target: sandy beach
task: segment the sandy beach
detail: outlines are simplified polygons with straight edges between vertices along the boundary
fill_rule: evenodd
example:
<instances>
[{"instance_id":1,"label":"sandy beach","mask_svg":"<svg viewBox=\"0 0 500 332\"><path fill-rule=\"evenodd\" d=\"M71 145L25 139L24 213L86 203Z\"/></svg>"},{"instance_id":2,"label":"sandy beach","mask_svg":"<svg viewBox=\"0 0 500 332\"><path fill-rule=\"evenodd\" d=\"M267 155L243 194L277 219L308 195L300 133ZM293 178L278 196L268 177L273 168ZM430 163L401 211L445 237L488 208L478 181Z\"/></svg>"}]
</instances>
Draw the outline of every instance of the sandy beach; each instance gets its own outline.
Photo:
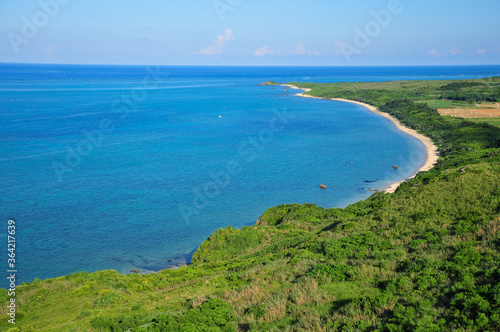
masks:
<instances>
[{"instance_id":1,"label":"sandy beach","mask_svg":"<svg viewBox=\"0 0 500 332\"><path fill-rule=\"evenodd\" d=\"M414 174L406 179L392 184L383 190L388 193L394 193L401 183L413 178L420 172L427 171L433 168L439 158L440 154L437 148L434 144L431 139L419 133L415 130L405 127L395 118L386 113L380 111L375 107L365 103L345 99L337 98L330 98L328 99L333 100L354 103L365 107L371 111L388 119L401 131L416 138L422 142L426 148L427 152L427 156L425 164ZM291 85L283 85L295 89L305 90L304 92L296 94L296 96L319 99L327 99L304 94L312 90L305 88L301 88Z\"/></svg>"}]
</instances>

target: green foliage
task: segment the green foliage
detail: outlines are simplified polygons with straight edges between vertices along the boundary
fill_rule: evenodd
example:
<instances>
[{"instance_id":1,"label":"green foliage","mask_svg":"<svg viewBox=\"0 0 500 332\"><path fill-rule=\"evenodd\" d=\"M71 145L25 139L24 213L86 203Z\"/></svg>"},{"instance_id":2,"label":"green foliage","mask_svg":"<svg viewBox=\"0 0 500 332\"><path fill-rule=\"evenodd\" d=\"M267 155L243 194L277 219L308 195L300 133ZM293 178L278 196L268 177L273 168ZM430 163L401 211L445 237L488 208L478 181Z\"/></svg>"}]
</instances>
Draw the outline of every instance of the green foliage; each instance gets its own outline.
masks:
<instances>
[{"instance_id":1,"label":"green foliage","mask_svg":"<svg viewBox=\"0 0 500 332\"><path fill-rule=\"evenodd\" d=\"M121 315L113 317L100 316L91 320L92 328L99 331L174 331L208 331L212 332L221 331L236 331L234 322L234 318L231 313L231 307L226 303L217 299L213 299L202 304L199 308L195 308L179 312L171 312L158 315L154 317L139 315Z\"/></svg>"},{"instance_id":2,"label":"green foliage","mask_svg":"<svg viewBox=\"0 0 500 332\"><path fill-rule=\"evenodd\" d=\"M226 332L236 331L234 319L231 313L231 307L226 303L217 299L213 299L202 304L201 308L192 309L184 312L161 315L153 319L152 323L147 326L139 329L136 331L150 331L154 332L181 331Z\"/></svg>"},{"instance_id":3,"label":"green foliage","mask_svg":"<svg viewBox=\"0 0 500 332\"><path fill-rule=\"evenodd\" d=\"M323 264L317 264L309 273L308 271L307 275L313 277L326 276L337 282L349 280L353 278L355 274L352 267L344 264L331 264L327 265Z\"/></svg>"},{"instance_id":4,"label":"green foliage","mask_svg":"<svg viewBox=\"0 0 500 332\"><path fill-rule=\"evenodd\" d=\"M226 228L218 230L207 239L199 248L193 257L193 262L207 262L226 261L241 254L247 250L252 249L260 245L265 238L264 234L256 230L252 227L247 227L241 230L234 229L230 226ZM222 249L223 246L227 250L218 250L218 248Z\"/></svg>"},{"instance_id":5,"label":"green foliage","mask_svg":"<svg viewBox=\"0 0 500 332\"><path fill-rule=\"evenodd\" d=\"M258 318L262 318L266 313L267 312L267 308L265 304L261 304L261 305L252 306L252 307L246 309L246 314L254 315L254 316Z\"/></svg>"},{"instance_id":6,"label":"green foliage","mask_svg":"<svg viewBox=\"0 0 500 332\"><path fill-rule=\"evenodd\" d=\"M100 293L101 296L94 301L94 307L96 308L105 307L113 304L123 299L123 297L114 291L108 290L104 291Z\"/></svg>"},{"instance_id":7,"label":"green foliage","mask_svg":"<svg viewBox=\"0 0 500 332\"><path fill-rule=\"evenodd\" d=\"M325 98L341 98L354 100L371 104L376 106L380 106L392 100L407 100L427 102L428 101L460 101L462 106L470 106L466 103L479 101L494 102L500 100L500 81L494 77L476 80L454 81L403 81L366 83L362 82L350 83L329 83L325 84L307 83L290 83L301 88L309 88L313 90L307 94Z\"/></svg>"},{"instance_id":8,"label":"green foliage","mask_svg":"<svg viewBox=\"0 0 500 332\"><path fill-rule=\"evenodd\" d=\"M441 90L458 90L466 88L481 86L482 86L482 84L478 82L470 81L466 81L462 82L455 82L441 86L440 89Z\"/></svg>"},{"instance_id":9,"label":"green foliage","mask_svg":"<svg viewBox=\"0 0 500 332\"><path fill-rule=\"evenodd\" d=\"M324 209L313 204L291 204L289 205L281 205L268 209L259 219L258 223L273 226L279 225L290 222L290 221L299 220L303 223L310 223L314 225L318 225L330 221L341 218L350 216L351 215L342 209L328 209L326 214Z\"/></svg>"},{"instance_id":10,"label":"green foliage","mask_svg":"<svg viewBox=\"0 0 500 332\"><path fill-rule=\"evenodd\" d=\"M134 316L120 315L116 317L98 317L91 320L91 324L93 329L100 331L106 331L119 332L127 330L138 326L144 322L144 318L140 316Z\"/></svg>"}]
</instances>

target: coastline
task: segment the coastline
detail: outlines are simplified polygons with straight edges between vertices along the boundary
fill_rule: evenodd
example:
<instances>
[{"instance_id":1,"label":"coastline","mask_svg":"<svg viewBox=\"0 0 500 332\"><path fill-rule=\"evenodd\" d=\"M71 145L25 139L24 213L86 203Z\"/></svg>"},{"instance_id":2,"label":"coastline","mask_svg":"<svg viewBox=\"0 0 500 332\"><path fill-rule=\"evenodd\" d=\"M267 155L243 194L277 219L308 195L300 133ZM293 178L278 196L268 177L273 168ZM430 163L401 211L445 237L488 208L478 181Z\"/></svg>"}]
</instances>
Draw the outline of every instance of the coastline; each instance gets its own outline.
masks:
<instances>
[{"instance_id":1,"label":"coastline","mask_svg":"<svg viewBox=\"0 0 500 332\"><path fill-rule=\"evenodd\" d=\"M427 154L425 164L411 176L401 181L392 184L383 190L387 193L394 193L401 183L414 178L419 172L428 171L433 168L440 156L440 153L437 147L430 138L419 133L415 130L404 126L398 120L387 113L379 111L376 107L362 102L339 98L323 98L304 94L312 90L308 88L300 88L296 86L287 84L281 84L284 86L294 89L304 90L304 92L295 94L297 96L306 98L323 99L353 103L364 107L374 113L384 117L389 120L401 131L409 135L418 139L426 148Z\"/></svg>"}]
</instances>

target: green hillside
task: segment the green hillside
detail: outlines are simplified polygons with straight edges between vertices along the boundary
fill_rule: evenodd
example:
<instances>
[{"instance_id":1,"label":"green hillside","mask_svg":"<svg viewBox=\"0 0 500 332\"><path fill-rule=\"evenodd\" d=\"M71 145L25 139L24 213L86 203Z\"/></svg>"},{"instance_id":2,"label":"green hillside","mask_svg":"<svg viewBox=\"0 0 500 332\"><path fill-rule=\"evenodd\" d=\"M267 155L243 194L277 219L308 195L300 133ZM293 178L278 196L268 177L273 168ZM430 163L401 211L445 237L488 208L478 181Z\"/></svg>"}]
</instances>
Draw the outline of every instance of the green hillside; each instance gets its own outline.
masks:
<instances>
[{"instance_id":1,"label":"green hillside","mask_svg":"<svg viewBox=\"0 0 500 332\"><path fill-rule=\"evenodd\" d=\"M121 275L114 271L83 272L44 281L37 281L17 287L18 306L15 326L2 319L0 329L15 331L345 331L500 331L500 128L487 124L440 116L428 103L441 100L468 103L472 101L498 101L500 77L480 80L453 81L315 84L292 83L297 86L312 88L309 94L324 97L338 97L361 101L374 105L398 118L402 123L432 138L443 155L434 169L402 184L394 194L376 193L371 197L342 209L324 209L311 204L282 205L268 209L255 225L238 230L230 227L218 230L201 245L189 266L147 275ZM0 312L5 318L9 297L3 289Z\"/></svg>"}]
</instances>

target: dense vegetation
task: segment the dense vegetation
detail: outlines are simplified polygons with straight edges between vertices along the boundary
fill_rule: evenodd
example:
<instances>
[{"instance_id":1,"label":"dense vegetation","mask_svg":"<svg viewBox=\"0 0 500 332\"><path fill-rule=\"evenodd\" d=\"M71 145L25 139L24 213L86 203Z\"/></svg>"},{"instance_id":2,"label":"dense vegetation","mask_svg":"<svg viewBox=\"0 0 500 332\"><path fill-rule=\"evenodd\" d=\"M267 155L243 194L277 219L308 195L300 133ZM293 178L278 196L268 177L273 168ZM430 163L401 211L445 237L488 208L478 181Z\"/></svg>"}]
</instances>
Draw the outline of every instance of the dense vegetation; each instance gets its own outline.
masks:
<instances>
[{"instance_id":1,"label":"dense vegetation","mask_svg":"<svg viewBox=\"0 0 500 332\"><path fill-rule=\"evenodd\" d=\"M148 275L121 275L114 271L83 272L44 281L37 280L18 288L18 323L13 331L125 331L357 331L500 331L500 128L441 116L424 101L431 101L448 93L482 93L481 101L497 92L499 78L472 81L463 81L310 84L294 84L313 89L310 94L326 97L341 97L367 102L395 116L405 124L431 137L441 149L442 156L435 168L401 185L395 194L376 193L370 198L343 209L324 209L311 204L282 205L266 210L256 225L239 230L229 227L216 231L198 249L190 266ZM0 326L4 331L12 327L3 319ZM0 308L5 318L6 302ZM7 294L4 290L1 295L7 301Z\"/></svg>"},{"instance_id":2,"label":"dense vegetation","mask_svg":"<svg viewBox=\"0 0 500 332\"><path fill-rule=\"evenodd\" d=\"M350 83L321 84L309 83L292 83L302 87L314 89L313 96L328 98L344 98L364 102L380 107L391 101L411 100L413 102L425 104L432 108L468 108L466 109L483 108L475 104L478 102L486 102L488 103L500 101L500 77L492 77L478 80L450 81L396 81L379 83L379 82L366 83L362 82ZM494 118L490 119L468 119L472 122L487 123L500 127L500 118Z\"/></svg>"},{"instance_id":3,"label":"dense vegetation","mask_svg":"<svg viewBox=\"0 0 500 332\"><path fill-rule=\"evenodd\" d=\"M364 83L366 82L321 84L309 83L291 83L298 86L314 89L313 95L320 97L331 98L345 98L369 103L376 106L380 106L389 101L406 99L419 102L426 101L445 101L441 107L448 105L457 106L453 101L465 102L460 104L467 107L476 102L482 101L489 102L496 102L500 101L500 77L492 77L476 80L452 81L439 80L441 81L406 81L378 82Z\"/></svg>"}]
</instances>

